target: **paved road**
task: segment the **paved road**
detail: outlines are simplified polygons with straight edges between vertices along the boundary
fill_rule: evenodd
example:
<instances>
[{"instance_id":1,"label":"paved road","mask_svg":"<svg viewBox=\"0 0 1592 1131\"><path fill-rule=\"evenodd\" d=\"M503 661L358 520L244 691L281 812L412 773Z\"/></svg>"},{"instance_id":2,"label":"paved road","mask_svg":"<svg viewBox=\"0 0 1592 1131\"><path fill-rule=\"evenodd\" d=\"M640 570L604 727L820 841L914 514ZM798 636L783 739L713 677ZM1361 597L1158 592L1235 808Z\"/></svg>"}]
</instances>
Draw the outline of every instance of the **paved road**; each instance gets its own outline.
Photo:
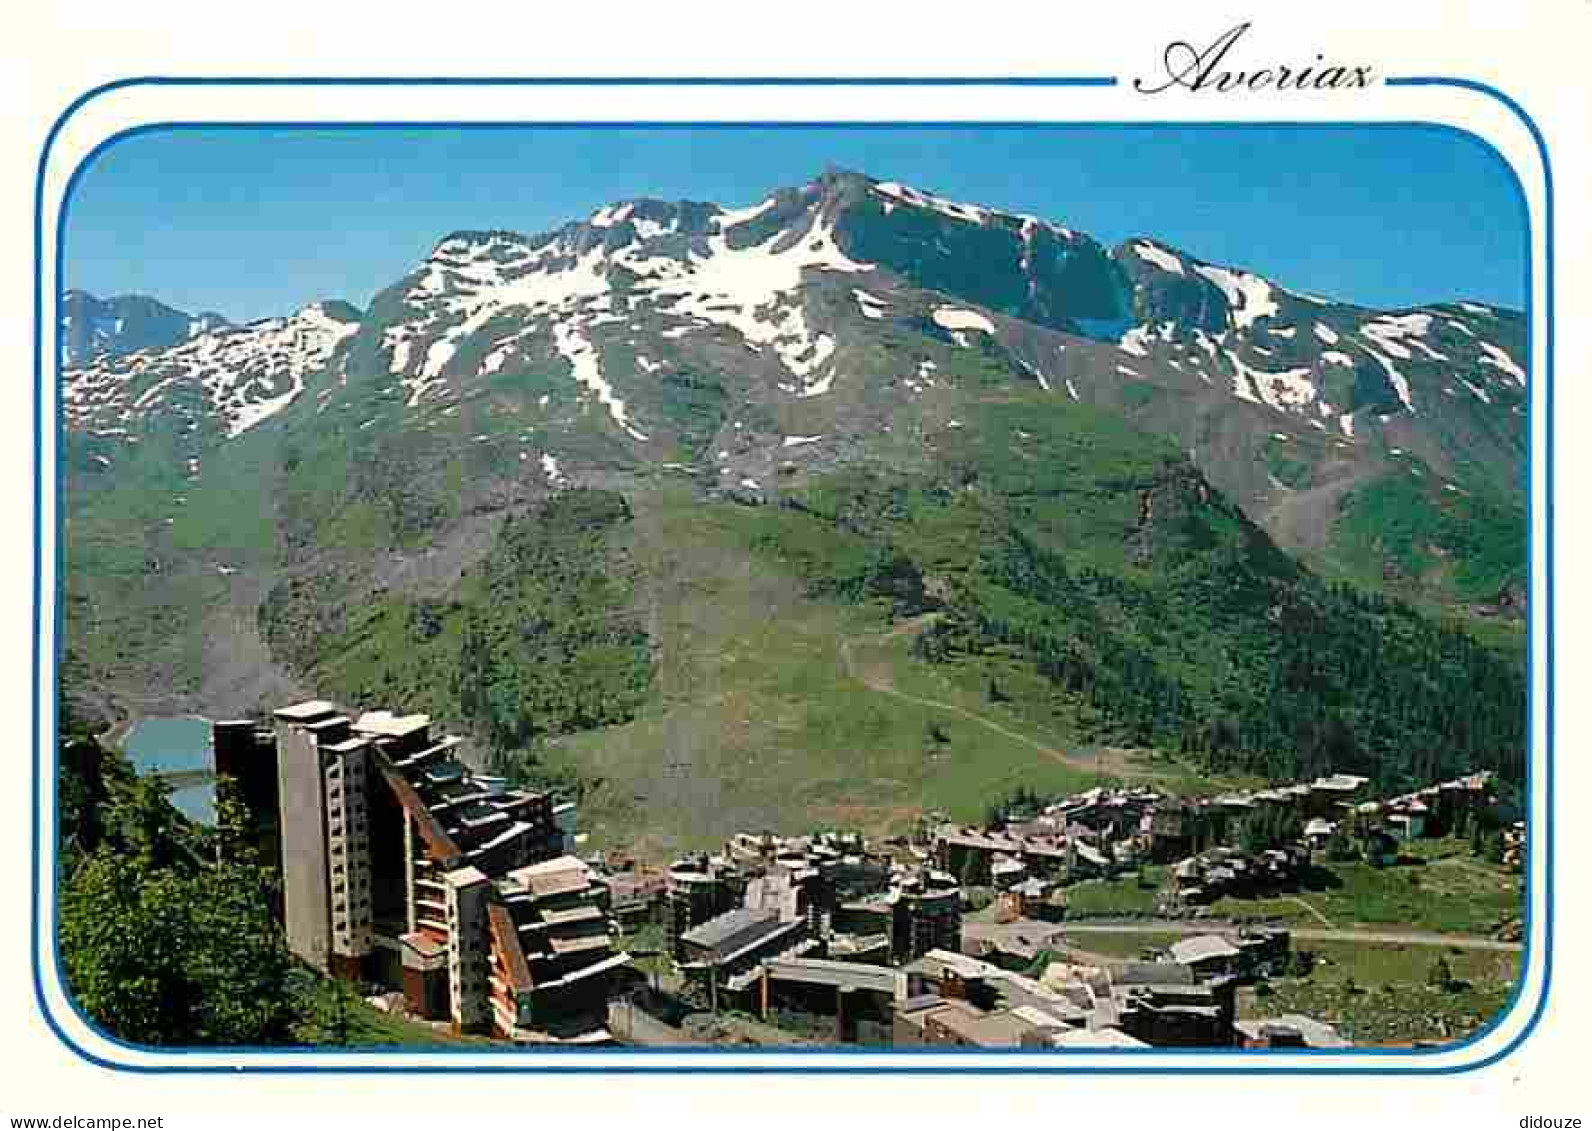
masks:
<instances>
[{"instance_id":1,"label":"paved road","mask_svg":"<svg viewBox=\"0 0 1592 1131\"><path fill-rule=\"evenodd\" d=\"M1063 937L1092 934L1134 934L1153 933L1194 935L1236 929L1238 924L1216 920L1170 920L1145 919L1123 922L1078 922L1051 924L1035 921L1020 921L1008 924L965 922L963 932L965 937L998 939L1025 936L1032 940L1055 932ZM1522 944L1477 936L1394 929L1353 929L1296 927L1289 925L1290 935L1296 941L1355 942L1391 945L1448 946L1466 950L1501 952L1519 952Z\"/></svg>"}]
</instances>

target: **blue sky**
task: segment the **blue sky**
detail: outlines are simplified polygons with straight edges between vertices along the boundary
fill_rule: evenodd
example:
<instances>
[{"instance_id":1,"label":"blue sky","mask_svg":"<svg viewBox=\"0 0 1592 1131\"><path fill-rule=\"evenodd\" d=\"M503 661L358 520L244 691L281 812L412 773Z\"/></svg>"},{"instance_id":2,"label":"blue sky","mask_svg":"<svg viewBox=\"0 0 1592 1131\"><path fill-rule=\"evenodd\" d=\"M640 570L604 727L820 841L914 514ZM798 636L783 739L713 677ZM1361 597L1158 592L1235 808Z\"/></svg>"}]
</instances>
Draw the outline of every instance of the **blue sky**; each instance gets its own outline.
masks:
<instances>
[{"instance_id":1,"label":"blue sky","mask_svg":"<svg viewBox=\"0 0 1592 1131\"><path fill-rule=\"evenodd\" d=\"M777 187L809 181L831 163L969 201L1038 214L1112 244L1132 235L1153 235L1203 259L1247 267L1299 290L1379 307L1464 298L1521 308L1527 231L1512 174L1476 141L1434 128L1278 127L1215 130L1170 126L1133 128L1063 127L1008 129L630 129L182 130L136 135L110 146L83 172L69 205L65 284L98 294L147 293L188 312L213 309L239 321L283 313L320 298L342 297L360 306L407 271L440 237L455 229L545 230L614 200L646 195L747 205Z\"/></svg>"}]
</instances>

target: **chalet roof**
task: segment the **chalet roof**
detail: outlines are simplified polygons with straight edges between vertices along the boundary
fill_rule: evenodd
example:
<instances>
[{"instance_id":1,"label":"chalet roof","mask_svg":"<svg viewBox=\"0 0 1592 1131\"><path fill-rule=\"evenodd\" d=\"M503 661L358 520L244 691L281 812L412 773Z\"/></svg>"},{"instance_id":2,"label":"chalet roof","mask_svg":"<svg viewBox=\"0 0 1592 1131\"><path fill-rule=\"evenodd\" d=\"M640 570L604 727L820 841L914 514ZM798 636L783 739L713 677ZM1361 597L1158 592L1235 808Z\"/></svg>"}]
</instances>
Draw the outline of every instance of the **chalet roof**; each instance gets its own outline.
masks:
<instances>
[{"instance_id":1,"label":"chalet roof","mask_svg":"<svg viewBox=\"0 0 1592 1131\"><path fill-rule=\"evenodd\" d=\"M1343 1038L1333 1026L1302 1014L1287 1014L1276 1018L1236 1022L1235 1027L1249 1036L1271 1035L1280 1030L1284 1032L1298 1034L1307 1046L1313 1048L1344 1048L1350 1046L1350 1042Z\"/></svg>"},{"instance_id":2,"label":"chalet roof","mask_svg":"<svg viewBox=\"0 0 1592 1131\"><path fill-rule=\"evenodd\" d=\"M763 964L772 979L868 990L884 993L894 993L901 975L892 967L880 965L798 957L769 959Z\"/></svg>"},{"instance_id":3,"label":"chalet roof","mask_svg":"<svg viewBox=\"0 0 1592 1131\"><path fill-rule=\"evenodd\" d=\"M906 968L911 971L937 975L948 971L964 979L985 978L1000 972L1000 968L974 958L944 949L935 949L929 951Z\"/></svg>"},{"instance_id":4,"label":"chalet roof","mask_svg":"<svg viewBox=\"0 0 1592 1131\"><path fill-rule=\"evenodd\" d=\"M605 917L600 907L590 903L584 903L577 906L561 910L542 909L537 913L542 922L554 926L561 926L569 924L604 920Z\"/></svg>"},{"instance_id":5,"label":"chalet roof","mask_svg":"<svg viewBox=\"0 0 1592 1131\"><path fill-rule=\"evenodd\" d=\"M310 700L280 708L273 712L276 718L292 722L304 722L313 721L336 713L336 706L324 700Z\"/></svg>"},{"instance_id":6,"label":"chalet roof","mask_svg":"<svg viewBox=\"0 0 1592 1131\"><path fill-rule=\"evenodd\" d=\"M1148 1044L1114 1027L1103 1027L1089 1030L1068 1029L1057 1032L1051 1038L1052 1045L1056 1047L1090 1048L1117 1047L1149 1048Z\"/></svg>"},{"instance_id":7,"label":"chalet roof","mask_svg":"<svg viewBox=\"0 0 1592 1131\"><path fill-rule=\"evenodd\" d=\"M1012 1008L1009 1012L1033 1028L1054 1029L1064 1028L1068 1025L1067 1021L1032 1005L1021 1005ZM1073 1007L1074 1014L1082 1014L1081 1010Z\"/></svg>"},{"instance_id":8,"label":"chalet roof","mask_svg":"<svg viewBox=\"0 0 1592 1131\"><path fill-rule=\"evenodd\" d=\"M443 879L448 886L456 889L472 886L476 884L489 882L488 878L484 873L474 866L466 866L461 868L445 873Z\"/></svg>"},{"instance_id":9,"label":"chalet roof","mask_svg":"<svg viewBox=\"0 0 1592 1131\"><path fill-rule=\"evenodd\" d=\"M779 922L776 913L758 908L740 907L710 919L681 935L682 940L696 946L711 949L716 948L742 932L762 924L777 926Z\"/></svg>"},{"instance_id":10,"label":"chalet roof","mask_svg":"<svg viewBox=\"0 0 1592 1131\"><path fill-rule=\"evenodd\" d=\"M554 859L522 867L510 873L509 877L527 888L538 897L560 894L582 890L590 886L590 867L577 857L566 855Z\"/></svg>"},{"instance_id":11,"label":"chalet roof","mask_svg":"<svg viewBox=\"0 0 1592 1131\"><path fill-rule=\"evenodd\" d=\"M943 830L936 835L941 842L953 845L992 851L1019 851L1022 845L1016 838L979 831L959 830Z\"/></svg>"},{"instance_id":12,"label":"chalet roof","mask_svg":"<svg viewBox=\"0 0 1592 1131\"><path fill-rule=\"evenodd\" d=\"M945 1004L945 1000L936 994L919 994L905 999L898 1004L896 1012L903 1015L911 1014L933 1009Z\"/></svg>"},{"instance_id":13,"label":"chalet roof","mask_svg":"<svg viewBox=\"0 0 1592 1131\"><path fill-rule=\"evenodd\" d=\"M890 936L882 933L872 934L844 934L832 933L828 940L828 948L831 955L863 953L889 947Z\"/></svg>"},{"instance_id":14,"label":"chalet roof","mask_svg":"<svg viewBox=\"0 0 1592 1131\"><path fill-rule=\"evenodd\" d=\"M1178 985L1189 986L1195 984L1198 980L1191 968L1182 961L1160 962L1127 961L1114 968L1113 981L1120 986L1161 985Z\"/></svg>"},{"instance_id":15,"label":"chalet roof","mask_svg":"<svg viewBox=\"0 0 1592 1131\"><path fill-rule=\"evenodd\" d=\"M463 856L460 848L432 813L424 800L404 775L392 765L378 750L373 755L377 768L407 814L413 819L430 855L440 862L445 864Z\"/></svg>"},{"instance_id":16,"label":"chalet roof","mask_svg":"<svg viewBox=\"0 0 1592 1131\"><path fill-rule=\"evenodd\" d=\"M1210 959L1229 958L1238 956L1240 952L1225 939L1218 935L1201 935L1179 940L1170 947L1170 953L1175 961L1182 964L1189 964Z\"/></svg>"},{"instance_id":17,"label":"chalet roof","mask_svg":"<svg viewBox=\"0 0 1592 1131\"><path fill-rule=\"evenodd\" d=\"M495 901L488 905L489 927L494 947L502 957L512 986L517 991L524 991L533 988L533 979L513 921L506 907Z\"/></svg>"},{"instance_id":18,"label":"chalet roof","mask_svg":"<svg viewBox=\"0 0 1592 1131\"><path fill-rule=\"evenodd\" d=\"M443 956L448 952L446 943L430 934L417 931L401 935L399 941L403 946L413 950L421 959L431 959Z\"/></svg>"},{"instance_id":19,"label":"chalet roof","mask_svg":"<svg viewBox=\"0 0 1592 1131\"><path fill-rule=\"evenodd\" d=\"M1087 844L1080 842L1075 844L1075 848L1077 856L1096 866L1105 866L1108 862L1106 857L1100 852Z\"/></svg>"},{"instance_id":20,"label":"chalet roof","mask_svg":"<svg viewBox=\"0 0 1592 1131\"><path fill-rule=\"evenodd\" d=\"M1334 792L1351 792L1360 788L1370 780L1366 777L1342 773L1333 774L1317 778L1312 784L1312 789Z\"/></svg>"},{"instance_id":21,"label":"chalet roof","mask_svg":"<svg viewBox=\"0 0 1592 1131\"><path fill-rule=\"evenodd\" d=\"M394 738L404 737L425 729L431 724L431 716L424 714L415 714L399 716L388 710L375 710L363 713L353 725L356 730L376 736Z\"/></svg>"},{"instance_id":22,"label":"chalet roof","mask_svg":"<svg viewBox=\"0 0 1592 1131\"><path fill-rule=\"evenodd\" d=\"M605 932L599 934L564 936L553 936L548 939L548 945L554 953L560 956L600 949L608 949L611 939Z\"/></svg>"},{"instance_id":23,"label":"chalet roof","mask_svg":"<svg viewBox=\"0 0 1592 1131\"><path fill-rule=\"evenodd\" d=\"M970 1044L982 1047L1019 1046L1024 1035L1032 1031L1033 1025L1010 1011L984 1013L962 1001L951 1001L931 1015L934 1021Z\"/></svg>"}]
</instances>

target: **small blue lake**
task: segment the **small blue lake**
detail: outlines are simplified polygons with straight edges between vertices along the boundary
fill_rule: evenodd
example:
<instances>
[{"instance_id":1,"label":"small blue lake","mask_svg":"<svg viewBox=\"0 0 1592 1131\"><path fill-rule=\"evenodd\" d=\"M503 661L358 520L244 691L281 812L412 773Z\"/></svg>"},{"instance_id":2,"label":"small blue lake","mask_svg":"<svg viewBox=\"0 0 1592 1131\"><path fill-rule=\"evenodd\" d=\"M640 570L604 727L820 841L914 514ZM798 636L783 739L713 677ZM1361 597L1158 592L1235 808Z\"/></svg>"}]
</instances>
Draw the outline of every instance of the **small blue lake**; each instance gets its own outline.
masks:
<instances>
[{"instance_id":1,"label":"small blue lake","mask_svg":"<svg viewBox=\"0 0 1592 1131\"><path fill-rule=\"evenodd\" d=\"M211 723L207 720L188 716L171 718L151 718L140 720L129 732L123 743L124 753L136 771L142 774L192 773L214 771L214 760ZM214 824L215 790L212 780L181 786L169 794L170 803L190 819L203 824Z\"/></svg>"},{"instance_id":2,"label":"small blue lake","mask_svg":"<svg viewBox=\"0 0 1592 1131\"><path fill-rule=\"evenodd\" d=\"M210 782L176 789L169 794L168 799L175 808L191 820L202 825L215 825L215 783Z\"/></svg>"},{"instance_id":3,"label":"small blue lake","mask_svg":"<svg viewBox=\"0 0 1592 1131\"><path fill-rule=\"evenodd\" d=\"M123 743L123 750L135 769L141 773L189 772L213 769L212 729L209 720L189 716L173 718L150 718L141 720L132 727Z\"/></svg>"}]
</instances>

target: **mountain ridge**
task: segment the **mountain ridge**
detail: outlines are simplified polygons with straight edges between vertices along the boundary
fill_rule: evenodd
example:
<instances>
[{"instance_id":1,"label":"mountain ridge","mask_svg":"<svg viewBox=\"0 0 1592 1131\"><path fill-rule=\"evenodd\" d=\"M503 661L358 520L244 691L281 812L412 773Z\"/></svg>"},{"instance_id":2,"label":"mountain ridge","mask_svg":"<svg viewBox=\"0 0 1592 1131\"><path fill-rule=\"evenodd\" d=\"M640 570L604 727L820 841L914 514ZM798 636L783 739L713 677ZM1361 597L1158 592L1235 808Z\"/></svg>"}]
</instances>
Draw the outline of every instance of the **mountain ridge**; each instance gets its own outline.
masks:
<instances>
[{"instance_id":1,"label":"mountain ridge","mask_svg":"<svg viewBox=\"0 0 1592 1131\"><path fill-rule=\"evenodd\" d=\"M305 374L305 387L334 404L353 381L365 399L401 395L407 426L429 427L480 389L524 371L567 368L580 401L608 413L606 429L633 460L696 465L711 457L719 489L765 491L785 466L844 460L878 438L903 399L933 398L934 373L947 359L927 342L978 352L1008 378L1112 408L1186 448L1219 486L1295 550L1310 554L1322 548L1303 517L1325 500L1371 510L1393 493L1424 540L1412 551L1391 555L1383 578L1367 551L1351 572L1419 595L1425 587L1479 607L1503 593L1521 594L1523 577L1491 568L1456 585L1442 555L1463 554L1451 512L1471 508L1523 529L1524 320L1518 313L1468 301L1381 310L1309 296L1249 270L1211 263L1157 239L1135 236L1111 248L1056 221L951 200L914 187L833 168L807 184L777 189L748 207L641 197L613 202L539 234L460 229L441 238L411 270L373 298L354 332L325 354L325 374ZM101 413L97 391L134 386L141 366L103 361L66 377L76 422L104 431L127 426L125 402ZM531 427L545 448L522 447L523 459L570 473L590 437L560 453L557 432L579 422L570 418ZM1405 485L1368 500L1363 489L1401 476L1422 481L1415 495ZM292 397L266 381L250 396L283 409ZM767 428L715 416L739 401ZM697 386L684 398L663 385L673 379ZM708 378L672 371L705 367L729 376ZM197 367L175 384L205 382ZM865 387L842 389L855 371Z\"/></svg>"},{"instance_id":2,"label":"mountain ridge","mask_svg":"<svg viewBox=\"0 0 1592 1131\"><path fill-rule=\"evenodd\" d=\"M1113 505L1111 523L1070 528L1030 486L1057 452L1031 441L1066 420L1112 460L1152 436L1168 442L1206 486L1322 576L1468 615L1484 608L1508 635L1523 612L1524 325L1519 315L1468 302L1381 311L1304 296L1258 273L1217 265L1141 236L1108 247L1069 227L839 170L735 209L700 201L620 200L545 232L451 231L362 310L333 303L71 368L64 374L70 549L99 576L78 582L69 619L91 670L140 684L129 655L147 646L150 668L185 672L202 699L215 649L192 637L165 639L118 607L230 608L224 628L301 679L320 661L288 658L299 642L344 639L348 611L392 599L448 602L502 522L576 487L645 494L675 483L705 501L792 504L854 472L883 469L936 498L999 481L999 507L1020 525L1042 511L1066 554L1118 570L1155 569L1158 528ZM1130 490L1082 461L1092 493Z\"/></svg>"}]
</instances>

